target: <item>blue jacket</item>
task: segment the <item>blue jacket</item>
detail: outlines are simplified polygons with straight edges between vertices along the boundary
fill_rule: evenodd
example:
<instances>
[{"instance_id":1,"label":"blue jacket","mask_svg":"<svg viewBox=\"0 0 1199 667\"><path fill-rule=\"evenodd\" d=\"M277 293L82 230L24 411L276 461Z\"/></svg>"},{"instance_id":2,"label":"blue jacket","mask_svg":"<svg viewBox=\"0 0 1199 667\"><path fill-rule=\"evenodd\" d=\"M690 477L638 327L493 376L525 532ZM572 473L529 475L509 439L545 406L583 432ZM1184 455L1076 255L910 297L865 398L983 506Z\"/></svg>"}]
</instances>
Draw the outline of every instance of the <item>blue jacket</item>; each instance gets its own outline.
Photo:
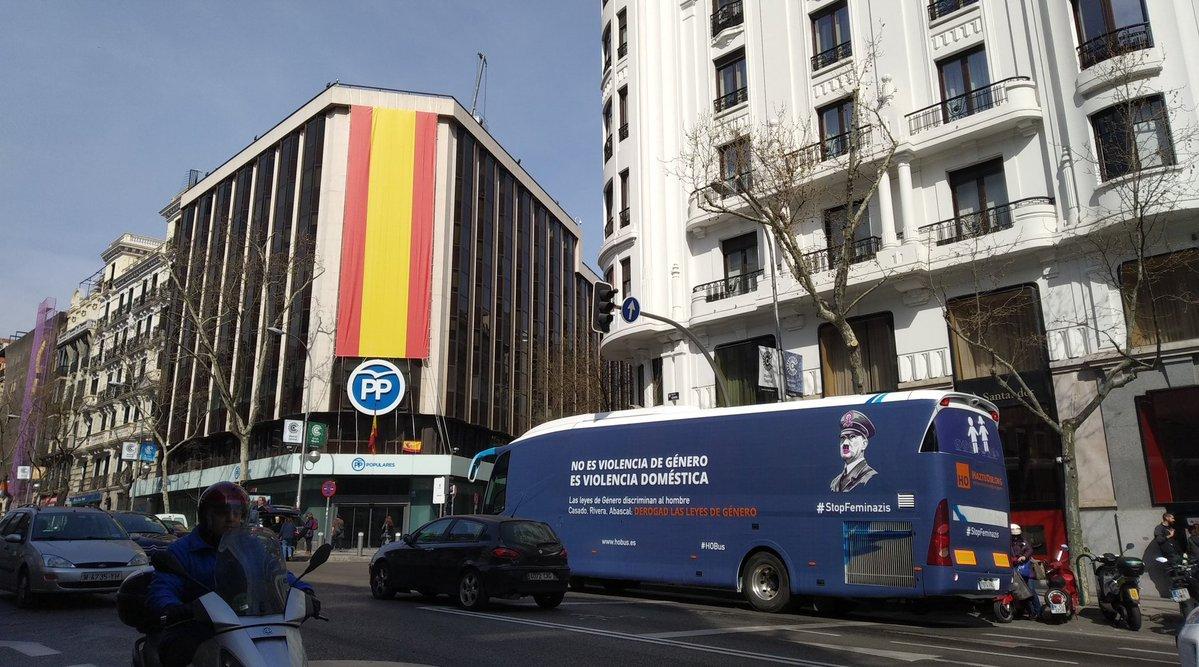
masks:
<instances>
[{"instance_id":1,"label":"blue jacket","mask_svg":"<svg viewBox=\"0 0 1199 667\"><path fill-rule=\"evenodd\" d=\"M215 590L215 575L217 550L206 542L199 534L199 530L194 530L186 536L172 543L168 548L187 572L198 581ZM207 592L195 584L176 575L155 570L147 595L147 604L155 615L160 615L169 607L188 603L197 599ZM306 583L298 580L289 571L286 578L293 587L310 592L314 590Z\"/></svg>"}]
</instances>

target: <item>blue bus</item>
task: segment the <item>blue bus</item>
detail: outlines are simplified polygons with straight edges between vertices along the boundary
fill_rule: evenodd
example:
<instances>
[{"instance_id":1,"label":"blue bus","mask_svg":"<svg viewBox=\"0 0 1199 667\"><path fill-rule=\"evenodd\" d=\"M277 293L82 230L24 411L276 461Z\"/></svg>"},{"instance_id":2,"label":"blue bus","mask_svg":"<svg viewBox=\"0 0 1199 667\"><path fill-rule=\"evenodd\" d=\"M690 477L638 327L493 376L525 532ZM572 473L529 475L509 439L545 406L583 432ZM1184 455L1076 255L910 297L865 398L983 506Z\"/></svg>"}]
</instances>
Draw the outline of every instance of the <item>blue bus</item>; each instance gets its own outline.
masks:
<instances>
[{"instance_id":1,"label":"blue bus","mask_svg":"<svg viewBox=\"0 0 1199 667\"><path fill-rule=\"evenodd\" d=\"M975 395L922 390L718 409L663 407L568 417L538 426L509 444L478 454L471 468L495 456L482 511L544 521L552 526L569 550L572 573L591 581L658 583L736 589L759 611L779 611L795 598L825 605L842 599L951 597L990 598L1010 584L1008 490L996 407Z\"/></svg>"}]
</instances>

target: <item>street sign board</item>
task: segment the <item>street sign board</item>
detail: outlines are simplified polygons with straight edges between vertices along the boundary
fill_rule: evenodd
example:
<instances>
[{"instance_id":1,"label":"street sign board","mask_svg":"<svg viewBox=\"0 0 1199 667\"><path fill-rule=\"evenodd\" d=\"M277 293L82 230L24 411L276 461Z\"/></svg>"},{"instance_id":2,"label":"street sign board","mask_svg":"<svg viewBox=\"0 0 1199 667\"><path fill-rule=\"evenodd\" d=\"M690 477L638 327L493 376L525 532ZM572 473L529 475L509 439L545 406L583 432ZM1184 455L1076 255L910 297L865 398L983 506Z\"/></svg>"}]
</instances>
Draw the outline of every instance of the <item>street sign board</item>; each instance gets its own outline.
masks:
<instances>
[{"instance_id":1,"label":"street sign board","mask_svg":"<svg viewBox=\"0 0 1199 667\"><path fill-rule=\"evenodd\" d=\"M326 498L332 498L336 493L336 482L333 480L328 480L323 483L321 488L322 496Z\"/></svg>"},{"instance_id":2,"label":"street sign board","mask_svg":"<svg viewBox=\"0 0 1199 667\"><path fill-rule=\"evenodd\" d=\"M680 397L679 392L669 392L667 396L667 400L674 401L678 401Z\"/></svg>"},{"instance_id":3,"label":"street sign board","mask_svg":"<svg viewBox=\"0 0 1199 667\"><path fill-rule=\"evenodd\" d=\"M153 463L156 460L158 449L155 443L150 441L140 443L138 459L141 461Z\"/></svg>"},{"instance_id":4,"label":"street sign board","mask_svg":"<svg viewBox=\"0 0 1199 667\"><path fill-rule=\"evenodd\" d=\"M134 461L138 459L139 450L140 448L138 443L133 441L122 442L121 460L126 461Z\"/></svg>"},{"instance_id":5,"label":"street sign board","mask_svg":"<svg viewBox=\"0 0 1199 667\"><path fill-rule=\"evenodd\" d=\"M406 389L404 377L395 365L385 360L371 359L363 362L350 374L346 388L350 402L359 412L376 416L390 412L399 406Z\"/></svg>"},{"instance_id":6,"label":"street sign board","mask_svg":"<svg viewBox=\"0 0 1199 667\"><path fill-rule=\"evenodd\" d=\"M32 477L32 466L17 466L17 480L30 480Z\"/></svg>"},{"instance_id":7,"label":"street sign board","mask_svg":"<svg viewBox=\"0 0 1199 667\"><path fill-rule=\"evenodd\" d=\"M631 323L635 322L640 314L640 305L637 299L633 297L628 297L623 302L621 308L621 316L627 323Z\"/></svg>"},{"instance_id":8,"label":"street sign board","mask_svg":"<svg viewBox=\"0 0 1199 667\"><path fill-rule=\"evenodd\" d=\"M328 425L318 422L308 422L307 445L311 447L323 447L327 444L328 436Z\"/></svg>"},{"instance_id":9,"label":"street sign board","mask_svg":"<svg viewBox=\"0 0 1199 667\"><path fill-rule=\"evenodd\" d=\"M434 477L433 495L432 504L443 504L446 500L446 481L444 477Z\"/></svg>"},{"instance_id":10,"label":"street sign board","mask_svg":"<svg viewBox=\"0 0 1199 667\"><path fill-rule=\"evenodd\" d=\"M298 444L302 443L303 423L301 420L288 419L284 421L283 436L283 442L289 444Z\"/></svg>"}]
</instances>

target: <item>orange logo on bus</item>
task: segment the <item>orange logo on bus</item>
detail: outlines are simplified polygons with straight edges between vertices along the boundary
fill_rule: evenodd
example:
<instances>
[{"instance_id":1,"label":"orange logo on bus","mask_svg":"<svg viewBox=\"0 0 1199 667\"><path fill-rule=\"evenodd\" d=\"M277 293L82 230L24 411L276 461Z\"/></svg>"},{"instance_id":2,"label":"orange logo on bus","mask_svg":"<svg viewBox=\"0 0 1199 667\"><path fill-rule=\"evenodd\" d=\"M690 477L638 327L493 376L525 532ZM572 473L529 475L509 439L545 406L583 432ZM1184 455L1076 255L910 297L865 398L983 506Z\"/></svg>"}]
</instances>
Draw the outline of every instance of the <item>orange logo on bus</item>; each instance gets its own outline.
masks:
<instances>
[{"instance_id":1,"label":"orange logo on bus","mask_svg":"<svg viewBox=\"0 0 1199 667\"><path fill-rule=\"evenodd\" d=\"M968 463L962 462L956 462L956 469L957 487L964 489L971 489L971 471Z\"/></svg>"}]
</instances>

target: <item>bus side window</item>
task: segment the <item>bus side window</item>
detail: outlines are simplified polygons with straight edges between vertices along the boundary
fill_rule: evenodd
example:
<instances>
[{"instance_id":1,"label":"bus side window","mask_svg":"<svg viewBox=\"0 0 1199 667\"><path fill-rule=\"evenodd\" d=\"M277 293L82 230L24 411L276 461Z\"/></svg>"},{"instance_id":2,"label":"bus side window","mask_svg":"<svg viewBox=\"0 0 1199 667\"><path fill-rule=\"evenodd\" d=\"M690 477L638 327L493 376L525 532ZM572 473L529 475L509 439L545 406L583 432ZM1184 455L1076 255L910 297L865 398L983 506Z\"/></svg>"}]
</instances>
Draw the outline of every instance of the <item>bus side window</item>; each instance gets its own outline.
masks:
<instances>
[{"instance_id":1,"label":"bus side window","mask_svg":"<svg viewBox=\"0 0 1199 667\"><path fill-rule=\"evenodd\" d=\"M507 478L510 456L510 452L503 452L498 458L493 467L486 491L482 513L487 514L499 514L504 511L506 503L506 494Z\"/></svg>"},{"instance_id":2,"label":"bus side window","mask_svg":"<svg viewBox=\"0 0 1199 667\"><path fill-rule=\"evenodd\" d=\"M920 453L939 452L939 445L935 427L935 423L931 423L922 442L920 449Z\"/></svg>"}]
</instances>

